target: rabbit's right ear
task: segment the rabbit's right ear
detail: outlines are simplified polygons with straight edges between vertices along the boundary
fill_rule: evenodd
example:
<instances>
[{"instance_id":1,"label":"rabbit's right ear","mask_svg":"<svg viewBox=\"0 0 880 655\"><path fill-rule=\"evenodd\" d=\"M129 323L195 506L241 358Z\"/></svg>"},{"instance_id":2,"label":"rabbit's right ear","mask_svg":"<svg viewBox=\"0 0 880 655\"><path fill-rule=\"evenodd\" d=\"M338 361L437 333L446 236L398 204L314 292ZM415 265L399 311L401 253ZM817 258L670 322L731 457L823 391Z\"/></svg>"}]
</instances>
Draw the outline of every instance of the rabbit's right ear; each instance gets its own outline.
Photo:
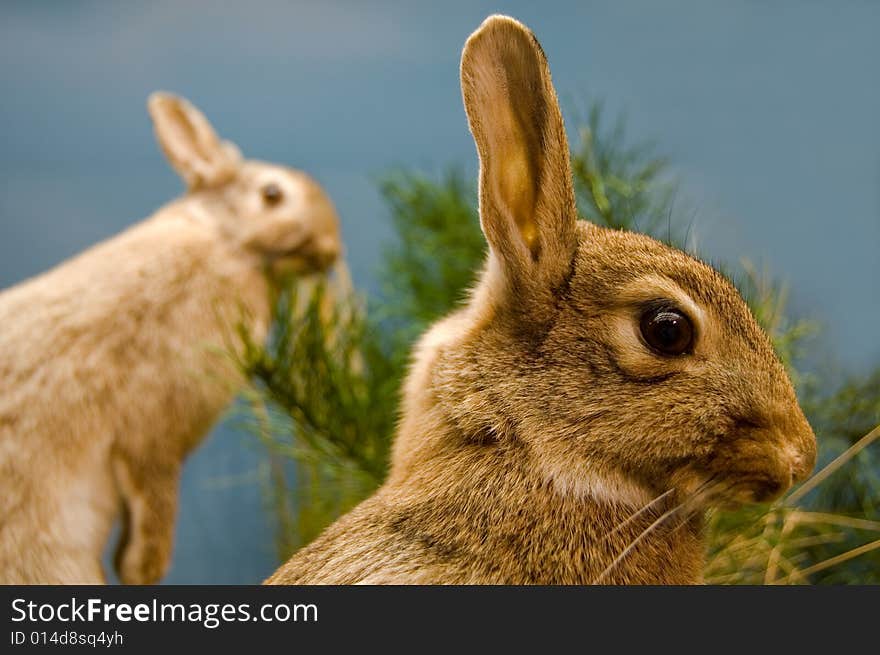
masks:
<instances>
[{"instance_id":1,"label":"rabbit's right ear","mask_svg":"<svg viewBox=\"0 0 880 655\"><path fill-rule=\"evenodd\" d=\"M148 110L153 121L156 135L162 149L172 166L185 181L189 189L217 186L226 182L234 176L242 157L234 144L220 140L206 117L194 106L185 99L163 92L155 92L148 98Z\"/></svg>"},{"instance_id":2,"label":"rabbit's right ear","mask_svg":"<svg viewBox=\"0 0 880 655\"><path fill-rule=\"evenodd\" d=\"M535 37L524 25L507 16L490 16L469 38L462 53L461 76L463 100L480 159L480 208L481 224L492 251L500 260L507 279L518 289L527 290L538 285L545 291L561 284L568 275L576 246L576 210L568 145L562 118L545 55Z\"/></svg>"}]
</instances>

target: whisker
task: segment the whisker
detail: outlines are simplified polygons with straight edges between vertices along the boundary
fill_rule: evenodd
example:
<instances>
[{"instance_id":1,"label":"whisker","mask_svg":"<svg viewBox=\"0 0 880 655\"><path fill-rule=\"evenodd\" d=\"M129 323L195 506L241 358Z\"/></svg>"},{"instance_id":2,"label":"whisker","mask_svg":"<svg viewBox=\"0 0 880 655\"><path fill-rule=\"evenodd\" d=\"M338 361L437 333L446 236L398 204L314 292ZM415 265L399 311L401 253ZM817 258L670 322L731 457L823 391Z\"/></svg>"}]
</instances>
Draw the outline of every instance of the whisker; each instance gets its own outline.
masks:
<instances>
[{"instance_id":1,"label":"whisker","mask_svg":"<svg viewBox=\"0 0 880 655\"><path fill-rule=\"evenodd\" d=\"M712 477L699 486L684 500L665 512L646 528L594 579L593 584L600 584L641 542L670 518L674 516L682 509L690 505L694 508L686 512L687 516L675 529L680 528L701 505L702 501L717 490L720 486Z\"/></svg>"},{"instance_id":2,"label":"whisker","mask_svg":"<svg viewBox=\"0 0 880 655\"><path fill-rule=\"evenodd\" d=\"M723 495L736 486L730 482L714 482L710 479L695 491L691 498L694 506L690 509L678 524L673 528L673 532L679 529L686 524L689 519L702 507L704 500L713 495Z\"/></svg>"},{"instance_id":3,"label":"whisker","mask_svg":"<svg viewBox=\"0 0 880 655\"><path fill-rule=\"evenodd\" d=\"M684 506L686 501L683 501L664 513L643 531L619 554L593 582L593 584L600 584L604 578L622 562L629 553L651 533L660 526L660 525Z\"/></svg>"},{"instance_id":4,"label":"whisker","mask_svg":"<svg viewBox=\"0 0 880 655\"><path fill-rule=\"evenodd\" d=\"M606 540L618 532L663 501L676 490L671 488L650 501L638 510L633 513L604 535L602 542Z\"/></svg>"}]
</instances>

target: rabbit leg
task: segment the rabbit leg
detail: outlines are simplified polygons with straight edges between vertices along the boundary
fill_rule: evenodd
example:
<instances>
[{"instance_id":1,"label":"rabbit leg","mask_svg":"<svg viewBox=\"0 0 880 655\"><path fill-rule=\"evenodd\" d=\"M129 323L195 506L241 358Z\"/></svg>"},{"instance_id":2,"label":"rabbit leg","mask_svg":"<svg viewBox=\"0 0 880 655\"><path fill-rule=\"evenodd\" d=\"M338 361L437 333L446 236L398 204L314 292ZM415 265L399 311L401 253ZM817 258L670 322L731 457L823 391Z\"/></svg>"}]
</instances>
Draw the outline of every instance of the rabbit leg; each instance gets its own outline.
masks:
<instances>
[{"instance_id":1,"label":"rabbit leg","mask_svg":"<svg viewBox=\"0 0 880 655\"><path fill-rule=\"evenodd\" d=\"M123 502L122 534L116 552L114 564L121 581L127 584L154 584L166 573L171 561L180 471L180 461L157 459L155 454L148 459L131 457L126 453L119 453L114 459L114 473Z\"/></svg>"}]
</instances>

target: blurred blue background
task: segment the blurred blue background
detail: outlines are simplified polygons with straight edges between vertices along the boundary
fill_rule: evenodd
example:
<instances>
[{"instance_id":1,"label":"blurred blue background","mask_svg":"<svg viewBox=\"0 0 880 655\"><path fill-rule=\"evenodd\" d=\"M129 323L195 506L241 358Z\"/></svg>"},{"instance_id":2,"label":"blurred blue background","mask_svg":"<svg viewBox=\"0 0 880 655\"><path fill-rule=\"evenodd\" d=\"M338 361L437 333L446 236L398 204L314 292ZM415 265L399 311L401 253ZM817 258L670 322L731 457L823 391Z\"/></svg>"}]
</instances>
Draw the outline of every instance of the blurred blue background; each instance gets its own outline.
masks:
<instances>
[{"instance_id":1,"label":"blurred blue background","mask_svg":"<svg viewBox=\"0 0 880 655\"><path fill-rule=\"evenodd\" d=\"M736 262L745 255L790 284L792 312L821 322L824 331L816 349L859 371L880 360L878 283L880 267L880 3L860 2L511 2L136 2L5 2L0 13L0 289L24 280L144 217L183 190L156 147L144 103L149 92L160 88L185 95L202 109L223 136L237 142L247 157L283 162L310 172L328 189L340 212L355 284L371 289L381 248L391 231L374 181L393 166L439 171L456 162L475 174L475 153L461 105L458 77L459 53L466 37L489 13L508 13L526 22L542 41L565 109L580 109L601 98L610 117L625 111L630 137L651 139L671 158L692 207L698 247L714 259ZM255 438L227 419L186 464L174 562L166 583L257 583L276 567L270 513L262 504L260 479L263 456Z\"/></svg>"}]
</instances>

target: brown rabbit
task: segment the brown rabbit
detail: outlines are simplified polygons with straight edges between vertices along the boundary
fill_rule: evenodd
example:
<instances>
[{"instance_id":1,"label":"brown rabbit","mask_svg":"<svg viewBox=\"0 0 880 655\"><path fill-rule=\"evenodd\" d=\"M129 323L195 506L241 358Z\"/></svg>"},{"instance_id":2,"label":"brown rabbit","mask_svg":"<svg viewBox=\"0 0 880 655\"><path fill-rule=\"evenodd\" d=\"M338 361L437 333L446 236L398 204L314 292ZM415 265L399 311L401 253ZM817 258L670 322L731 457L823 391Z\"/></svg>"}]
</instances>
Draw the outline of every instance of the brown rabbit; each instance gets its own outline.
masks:
<instances>
[{"instance_id":1,"label":"brown rabbit","mask_svg":"<svg viewBox=\"0 0 880 655\"><path fill-rule=\"evenodd\" d=\"M493 15L468 40L460 63L464 104L480 156L480 222L490 247L487 264L467 306L436 324L420 341L407 382L389 478L380 489L274 572L267 583L493 583L520 584L649 583L700 583L703 554L700 509L711 503L765 501L776 497L813 468L816 442L789 381L766 336L733 286L715 270L683 253L642 235L602 228L577 219L566 136L544 54L532 33L513 19Z\"/></svg>"},{"instance_id":2,"label":"brown rabbit","mask_svg":"<svg viewBox=\"0 0 880 655\"><path fill-rule=\"evenodd\" d=\"M167 94L153 94L148 105L161 146L188 186L188 192L144 221L51 270L0 293L0 583L103 583L101 558L113 521L122 514L123 535L117 550L116 568L123 583L155 583L170 564L180 469L185 456L202 439L242 383L223 351L243 317L258 338L265 334L269 317L268 282L274 273L324 270L340 252L338 220L331 201L317 184L302 172L255 161L242 161L236 147L219 139L205 117L187 101Z\"/></svg>"}]
</instances>

